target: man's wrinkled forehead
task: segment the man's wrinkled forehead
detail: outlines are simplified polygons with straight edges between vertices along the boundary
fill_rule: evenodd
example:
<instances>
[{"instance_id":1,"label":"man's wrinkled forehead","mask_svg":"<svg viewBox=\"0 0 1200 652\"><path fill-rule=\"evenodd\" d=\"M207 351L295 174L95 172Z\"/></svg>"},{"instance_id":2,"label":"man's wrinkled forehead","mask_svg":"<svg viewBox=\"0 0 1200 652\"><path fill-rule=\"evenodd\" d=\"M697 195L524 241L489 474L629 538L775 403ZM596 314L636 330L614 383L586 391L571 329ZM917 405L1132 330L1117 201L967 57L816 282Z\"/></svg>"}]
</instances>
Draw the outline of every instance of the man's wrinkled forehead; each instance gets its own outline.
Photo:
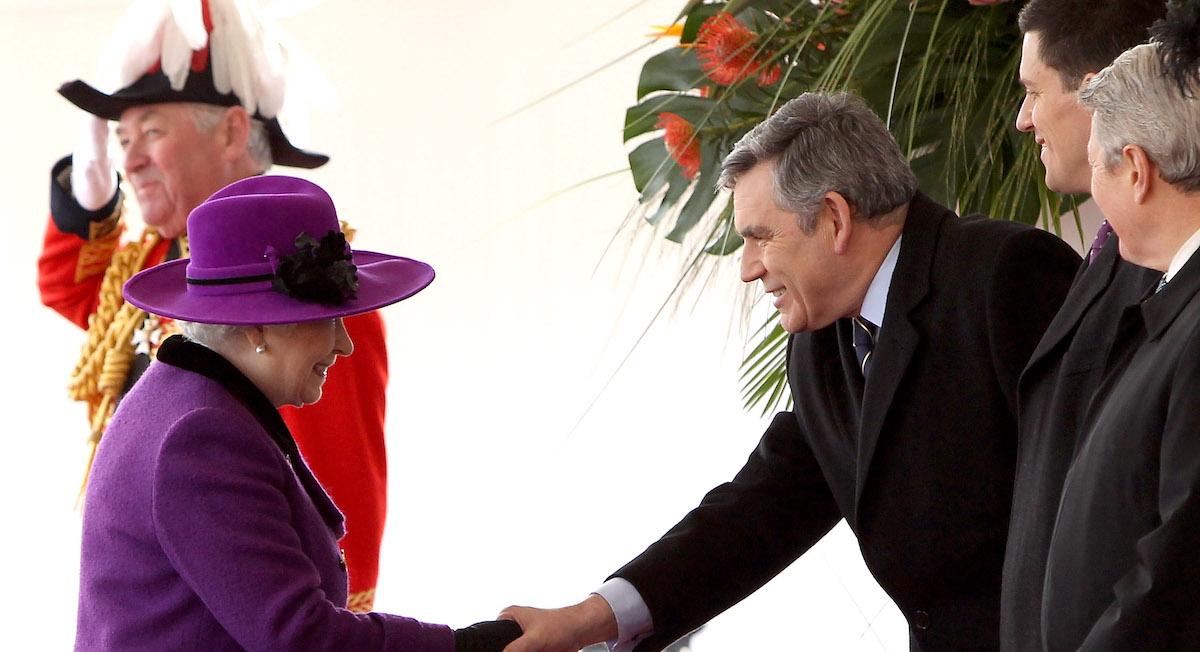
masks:
<instances>
[{"instance_id":1,"label":"man's wrinkled forehead","mask_svg":"<svg viewBox=\"0 0 1200 652\"><path fill-rule=\"evenodd\" d=\"M150 105L136 106L125 110L121 115L116 128L117 135L121 135L125 131L130 128L139 126L145 122L156 117L162 117L165 112L162 106L152 104Z\"/></svg>"}]
</instances>

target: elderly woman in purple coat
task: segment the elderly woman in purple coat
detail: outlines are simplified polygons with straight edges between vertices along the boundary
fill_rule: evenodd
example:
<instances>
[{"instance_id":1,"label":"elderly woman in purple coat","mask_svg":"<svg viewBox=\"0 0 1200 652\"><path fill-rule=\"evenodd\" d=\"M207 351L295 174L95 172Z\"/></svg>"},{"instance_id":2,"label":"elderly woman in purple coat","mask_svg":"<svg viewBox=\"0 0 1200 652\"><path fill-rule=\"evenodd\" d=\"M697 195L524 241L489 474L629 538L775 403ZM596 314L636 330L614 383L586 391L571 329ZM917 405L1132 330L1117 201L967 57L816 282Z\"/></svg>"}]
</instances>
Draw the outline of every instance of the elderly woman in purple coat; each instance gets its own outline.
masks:
<instances>
[{"instance_id":1,"label":"elderly woman in purple coat","mask_svg":"<svg viewBox=\"0 0 1200 652\"><path fill-rule=\"evenodd\" d=\"M191 259L171 261L135 275L125 286L125 299L146 311L177 320L184 334L164 341L152 366L124 398L98 451L86 497L83 525L77 650L382 650L407 651L498 650L521 633L512 621L492 621L459 630L384 613L354 613L346 609L348 578L337 542L344 532L342 516L307 467L276 408L319 400L327 368L354 349L341 318L398 302L424 289L435 277L428 264L398 256L350 250L342 234L331 198L315 184L296 178L265 176L238 181L213 195L188 216Z\"/></svg>"}]
</instances>

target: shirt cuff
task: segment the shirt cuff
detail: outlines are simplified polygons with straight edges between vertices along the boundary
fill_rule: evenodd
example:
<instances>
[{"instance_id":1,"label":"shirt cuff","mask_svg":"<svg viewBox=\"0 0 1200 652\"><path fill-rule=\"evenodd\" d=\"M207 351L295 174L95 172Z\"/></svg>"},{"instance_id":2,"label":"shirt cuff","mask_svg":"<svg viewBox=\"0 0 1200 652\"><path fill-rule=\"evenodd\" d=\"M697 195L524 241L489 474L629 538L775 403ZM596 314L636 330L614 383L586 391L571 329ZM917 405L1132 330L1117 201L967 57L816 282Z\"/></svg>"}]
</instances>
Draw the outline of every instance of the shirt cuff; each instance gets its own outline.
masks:
<instances>
[{"instance_id":1,"label":"shirt cuff","mask_svg":"<svg viewBox=\"0 0 1200 652\"><path fill-rule=\"evenodd\" d=\"M619 577L613 577L605 582L595 593L604 599L612 610L616 619L618 632L617 638L607 642L610 652L631 652L636 645L653 632L653 626L650 611L637 589L628 581Z\"/></svg>"}]
</instances>

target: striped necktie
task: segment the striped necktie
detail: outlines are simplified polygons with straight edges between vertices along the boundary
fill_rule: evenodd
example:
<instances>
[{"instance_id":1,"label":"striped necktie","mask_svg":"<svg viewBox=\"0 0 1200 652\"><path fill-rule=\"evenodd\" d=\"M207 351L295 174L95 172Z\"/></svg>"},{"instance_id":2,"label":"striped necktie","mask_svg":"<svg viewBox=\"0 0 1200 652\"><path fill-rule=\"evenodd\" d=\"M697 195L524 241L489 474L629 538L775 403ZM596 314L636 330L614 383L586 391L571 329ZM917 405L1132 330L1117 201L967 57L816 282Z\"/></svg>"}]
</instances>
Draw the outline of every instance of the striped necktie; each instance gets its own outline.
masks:
<instances>
[{"instance_id":1,"label":"striped necktie","mask_svg":"<svg viewBox=\"0 0 1200 652\"><path fill-rule=\"evenodd\" d=\"M872 362L872 354L878 327L861 317L853 317L852 322L852 344L861 370L865 379L869 372Z\"/></svg>"},{"instance_id":2,"label":"striped necktie","mask_svg":"<svg viewBox=\"0 0 1200 652\"><path fill-rule=\"evenodd\" d=\"M1165 273L1160 280L1155 290L1155 294L1160 292L1167 286L1168 282Z\"/></svg>"}]
</instances>

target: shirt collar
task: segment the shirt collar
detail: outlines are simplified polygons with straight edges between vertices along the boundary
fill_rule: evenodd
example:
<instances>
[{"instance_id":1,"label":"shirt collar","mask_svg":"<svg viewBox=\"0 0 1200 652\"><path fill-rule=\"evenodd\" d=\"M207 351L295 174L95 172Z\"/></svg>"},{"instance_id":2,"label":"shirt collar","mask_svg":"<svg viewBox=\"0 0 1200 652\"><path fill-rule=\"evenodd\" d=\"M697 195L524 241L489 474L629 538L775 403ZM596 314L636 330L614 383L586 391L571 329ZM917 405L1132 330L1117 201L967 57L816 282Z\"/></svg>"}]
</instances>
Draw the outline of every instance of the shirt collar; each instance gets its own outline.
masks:
<instances>
[{"instance_id":1,"label":"shirt collar","mask_svg":"<svg viewBox=\"0 0 1200 652\"><path fill-rule=\"evenodd\" d=\"M1182 246L1172 259L1165 276L1165 281L1170 282L1179 271L1200 247L1200 230L1197 230Z\"/></svg>"},{"instance_id":2,"label":"shirt collar","mask_svg":"<svg viewBox=\"0 0 1200 652\"><path fill-rule=\"evenodd\" d=\"M895 269L903 236L901 235L892 246L877 271L865 295L860 313L861 317L877 327L882 327L890 285Z\"/></svg>"}]
</instances>

